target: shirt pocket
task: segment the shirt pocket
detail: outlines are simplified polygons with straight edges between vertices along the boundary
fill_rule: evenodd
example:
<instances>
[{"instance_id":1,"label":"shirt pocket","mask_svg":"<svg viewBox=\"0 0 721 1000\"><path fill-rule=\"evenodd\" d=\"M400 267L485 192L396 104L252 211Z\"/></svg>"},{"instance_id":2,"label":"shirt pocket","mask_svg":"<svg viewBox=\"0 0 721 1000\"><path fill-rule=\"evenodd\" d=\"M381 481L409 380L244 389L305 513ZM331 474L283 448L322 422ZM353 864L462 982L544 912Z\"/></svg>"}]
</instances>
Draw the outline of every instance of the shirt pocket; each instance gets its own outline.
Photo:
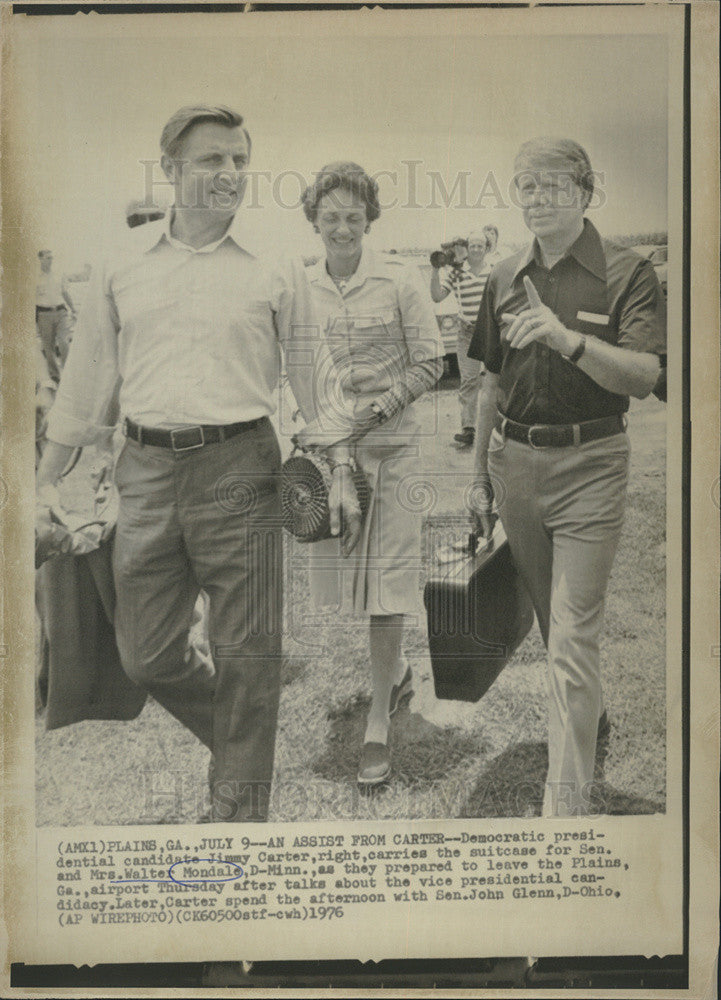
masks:
<instances>
[{"instance_id":1,"label":"shirt pocket","mask_svg":"<svg viewBox=\"0 0 721 1000\"><path fill-rule=\"evenodd\" d=\"M242 324L244 320L251 323L264 325L268 328L273 326L274 320L274 314L269 300L260 298L250 298L239 301L237 315L238 321Z\"/></svg>"},{"instance_id":2,"label":"shirt pocket","mask_svg":"<svg viewBox=\"0 0 721 1000\"><path fill-rule=\"evenodd\" d=\"M392 307L369 307L367 312L354 315L349 332L349 353L353 388L358 392L364 393L383 392L390 388L402 378L408 362L408 355L403 333L400 311Z\"/></svg>"},{"instance_id":3,"label":"shirt pocket","mask_svg":"<svg viewBox=\"0 0 721 1000\"><path fill-rule=\"evenodd\" d=\"M614 316L609 314L607 305L595 303L587 307L579 307L571 325L571 328L587 336L593 336L608 343L615 344L618 338L617 329Z\"/></svg>"},{"instance_id":4,"label":"shirt pocket","mask_svg":"<svg viewBox=\"0 0 721 1000\"><path fill-rule=\"evenodd\" d=\"M276 331L275 314L269 300L259 297L238 296L232 303L219 301L209 306L209 310L214 317L213 328L218 331L217 338L210 338L217 347L242 363L248 373L259 363L275 356L278 345Z\"/></svg>"},{"instance_id":5,"label":"shirt pocket","mask_svg":"<svg viewBox=\"0 0 721 1000\"><path fill-rule=\"evenodd\" d=\"M367 345L371 345L375 343L384 344L391 342L402 343L403 335L400 310L392 307L380 308L370 307L367 312L357 314L352 317L352 329L351 338L362 342Z\"/></svg>"}]
</instances>

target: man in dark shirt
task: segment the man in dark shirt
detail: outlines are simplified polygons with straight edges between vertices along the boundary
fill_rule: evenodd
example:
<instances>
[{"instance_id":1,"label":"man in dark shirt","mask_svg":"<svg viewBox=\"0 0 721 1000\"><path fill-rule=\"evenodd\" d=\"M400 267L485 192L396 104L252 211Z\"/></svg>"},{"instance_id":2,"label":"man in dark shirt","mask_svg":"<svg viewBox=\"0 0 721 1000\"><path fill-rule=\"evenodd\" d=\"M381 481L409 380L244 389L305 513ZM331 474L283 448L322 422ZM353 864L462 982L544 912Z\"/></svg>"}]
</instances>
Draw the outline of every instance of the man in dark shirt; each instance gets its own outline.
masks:
<instances>
[{"instance_id":1,"label":"man in dark shirt","mask_svg":"<svg viewBox=\"0 0 721 1000\"><path fill-rule=\"evenodd\" d=\"M482 534L492 531L494 486L498 508L517 566L531 594L548 655L549 711L549 767L542 810L546 816L582 815L589 812L597 734L608 726L601 691L599 648L605 593L623 522L630 447L625 431L629 397L644 398L655 387L666 346L665 300L652 265L634 253L602 239L584 215L593 194L594 177L586 152L572 140L543 138L524 143L516 159L514 185L526 225L535 237L530 247L497 264L488 282L468 355L485 362L487 371L481 391L476 442L475 516Z\"/></svg>"}]
</instances>

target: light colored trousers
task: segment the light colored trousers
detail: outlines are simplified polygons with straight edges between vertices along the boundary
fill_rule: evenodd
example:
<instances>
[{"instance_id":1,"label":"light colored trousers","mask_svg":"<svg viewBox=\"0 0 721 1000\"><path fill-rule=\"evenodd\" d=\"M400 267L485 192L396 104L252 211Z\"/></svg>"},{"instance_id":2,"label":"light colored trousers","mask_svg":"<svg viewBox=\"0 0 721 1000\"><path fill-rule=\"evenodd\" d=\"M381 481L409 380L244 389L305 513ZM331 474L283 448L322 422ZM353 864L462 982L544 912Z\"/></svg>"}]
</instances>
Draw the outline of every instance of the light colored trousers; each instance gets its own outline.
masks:
<instances>
[{"instance_id":1,"label":"light colored trousers","mask_svg":"<svg viewBox=\"0 0 721 1000\"><path fill-rule=\"evenodd\" d=\"M495 429L490 440L488 463L500 516L518 569L530 593L548 654L549 717L548 739L549 765L543 805L544 816L586 815L591 809L597 729L602 703L599 646L606 590L623 523L630 449L625 432L575 447L535 449L528 445L503 438Z\"/></svg>"},{"instance_id":2,"label":"light colored trousers","mask_svg":"<svg viewBox=\"0 0 721 1000\"><path fill-rule=\"evenodd\" d=\"M457 356L460 378L460 384L458 392L461 414L461 428L476 428L477 414L478 398L481 381L481 362L467 357L474 327L461 319L459 323L459 331L457 339Z\"/></svg>"},{"instance_id":3,"label":"light colored trousers","mask_svg":"<svg viewBox=\"0 0 721 1000\"><path fill-rule=\"evenodd\" d=\"M61 369L65 362L69 351L71 335L69 314L66 308L36 310L36 318L38 334L41 341L43 353L47 362L49 374L55 381L59 380ZM55 351L56 347L60 356L60 366Z\"/></svg>"}]
</instances>

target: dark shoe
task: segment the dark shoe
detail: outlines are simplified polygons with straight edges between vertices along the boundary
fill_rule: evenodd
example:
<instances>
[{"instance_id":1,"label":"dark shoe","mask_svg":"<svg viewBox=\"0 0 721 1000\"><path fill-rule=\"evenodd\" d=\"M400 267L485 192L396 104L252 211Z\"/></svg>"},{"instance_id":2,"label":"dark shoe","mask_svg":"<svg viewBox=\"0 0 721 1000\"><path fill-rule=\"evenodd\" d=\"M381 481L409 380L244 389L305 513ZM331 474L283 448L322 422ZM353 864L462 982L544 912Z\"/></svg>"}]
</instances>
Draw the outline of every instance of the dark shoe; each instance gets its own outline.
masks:
<instances>
[{"instance_id":1,"label":"dark shoe","mask_svg":"<svg viewBox=\"0 0 721 1000\"><path fill-rule=\"evenodd\" d=\"M362 787L370 787L381 784L387 779L391 772L390 751L386 744L375 742L368 742L363 745L357 780Z\"/></svg>"},{"instance_id":2,"label":"dark shoe","mask_svg":"<svg viewBox=\"0 0 721 1000\"><path fill-rule=\"evenodd\" d=\"M597 734L597 740L600 741L608 738L610 734L611 726L606 709L599 718Z\"/></svg>"},{"instance_id":3,"label":"dark shoe","mask_svg":"<svg viewBox=\"0 0 721 1000\"><path fill-rule=\"evenodd\" d=\"M462 432L454 435L454 441L461 447L469 447L473 445L475 435L474 428L468 427L464 427Z\"/></svg>"},{"instance_id":4,"label":"dark shoe","mask_svg":"<svg viewBox=\"0 0 721 1000\"><path fill-rule=\"evenodd\" d=\"M392 686L389 703L389 716L393 716L403 703L408 701L414 696L412 672L410 667L408 667L400 683Z\"/></svg>"}]
</instances>

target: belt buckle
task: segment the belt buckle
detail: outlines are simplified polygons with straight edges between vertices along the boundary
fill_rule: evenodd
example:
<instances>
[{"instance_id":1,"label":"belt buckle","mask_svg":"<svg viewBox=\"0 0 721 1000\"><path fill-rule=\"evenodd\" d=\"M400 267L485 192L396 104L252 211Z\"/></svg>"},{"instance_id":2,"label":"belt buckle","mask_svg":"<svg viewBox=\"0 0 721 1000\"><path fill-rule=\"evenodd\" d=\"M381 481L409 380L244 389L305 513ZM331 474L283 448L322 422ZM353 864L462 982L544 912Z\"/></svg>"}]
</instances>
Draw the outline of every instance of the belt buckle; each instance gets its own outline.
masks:
<instances>
[{"instance_id":1,"label":"belt buckle","mask_svg":"<svg viewBox=\"0 0 721 1000\"><path fill-rule=\"evenodd\" d=\"M544 430L544 425L533 425L528 428L527 437L528 443L533 449L540 450L549 447L549 445L543 445L534 443L533 438L533 433L536 429L540 431Z\"/></svg>"},{"instance_id":2,"label":"belt buckle","mask_svg":"<svg viewBox=\"0 0 721 1000\"><path fill-rule=\"evenodd\" d=\"M174 452L184 452L190 450L194 450L201 448L205 445L204 432L200 425L195 427L174 429L170 431L171 447ZM185 445L176 445L176 435L191 434L197 432L199 439L197 442Z\"/></svg>"}]
</instances>

